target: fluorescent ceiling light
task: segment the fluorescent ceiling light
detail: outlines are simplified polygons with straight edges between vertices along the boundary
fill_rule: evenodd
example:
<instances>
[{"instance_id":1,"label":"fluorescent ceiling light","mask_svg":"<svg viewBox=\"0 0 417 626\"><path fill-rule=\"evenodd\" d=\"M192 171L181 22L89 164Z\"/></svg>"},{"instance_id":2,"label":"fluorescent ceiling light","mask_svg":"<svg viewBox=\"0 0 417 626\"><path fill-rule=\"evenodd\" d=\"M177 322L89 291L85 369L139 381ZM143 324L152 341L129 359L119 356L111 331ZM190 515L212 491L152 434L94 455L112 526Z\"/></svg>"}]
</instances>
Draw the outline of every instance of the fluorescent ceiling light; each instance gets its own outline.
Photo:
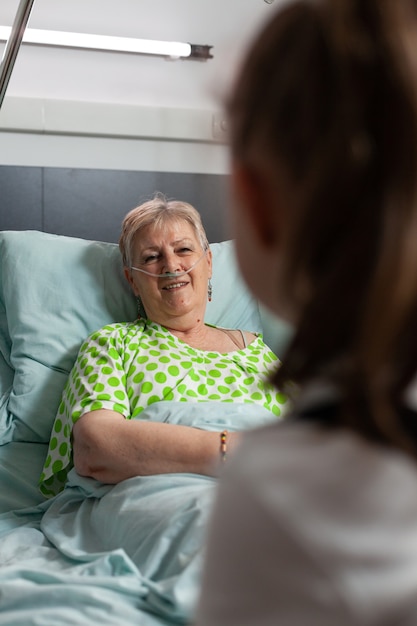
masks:
<instances>
[{"instance_id":1,"label":"fluorescent ceiling light","mask_svg":"<svg viewBox=\"0 0 417 626\"><path fill-rule=\"evenodd\" d=\"M156 55L178 58L186 58L192 56L192 50L194 46L188 43L162 41L98 35L66 32L34 29L26 29L23 36L23 43L89 49ZM6 41L10 38L11 28L9 27L0 26L0 41Z\"/></svg>"}]
</instances>

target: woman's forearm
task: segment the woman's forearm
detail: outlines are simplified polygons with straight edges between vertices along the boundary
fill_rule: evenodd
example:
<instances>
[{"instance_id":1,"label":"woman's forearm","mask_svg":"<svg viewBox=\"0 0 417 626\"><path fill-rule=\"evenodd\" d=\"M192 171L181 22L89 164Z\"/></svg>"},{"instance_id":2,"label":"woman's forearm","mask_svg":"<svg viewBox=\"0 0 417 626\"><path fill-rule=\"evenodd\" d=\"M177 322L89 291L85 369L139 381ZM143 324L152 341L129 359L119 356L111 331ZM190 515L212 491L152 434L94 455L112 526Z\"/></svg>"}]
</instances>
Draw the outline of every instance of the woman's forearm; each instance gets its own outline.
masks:
<instances>
[{"instance_id":1,"label":"woman's forearm","mask_svg":"<svg viewBox=\"0 0 417 626\"><path fill-rule=\"evenodd\" d=\"M98 410L83 415L75 424L73 430L73 447L75 468L80 475L89 476L106 483L117 483L132 476L182 472L187 472L214 476L218 473L220 458L220 437L218 432L210 432L185 426L137 420L127 420L119 413L107 410ZM228 438L228 451L236 444L238 433L229 433Z\"/></svg>"}]
</instances>

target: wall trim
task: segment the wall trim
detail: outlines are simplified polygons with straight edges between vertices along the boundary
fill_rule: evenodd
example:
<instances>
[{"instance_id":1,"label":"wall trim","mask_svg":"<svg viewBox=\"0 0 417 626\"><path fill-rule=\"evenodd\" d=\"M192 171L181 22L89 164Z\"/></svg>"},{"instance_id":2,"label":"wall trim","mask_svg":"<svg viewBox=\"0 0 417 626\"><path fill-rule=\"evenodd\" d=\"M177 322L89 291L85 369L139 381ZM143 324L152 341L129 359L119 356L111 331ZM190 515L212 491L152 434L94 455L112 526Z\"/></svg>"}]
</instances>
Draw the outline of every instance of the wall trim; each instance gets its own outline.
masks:
<instances>
[{"instance_id":1,"label":"wall trim","mask_svg":"<svg viewBox=\"0 0 417 626\"><path fill-rule=\"evenodd\" d=\"M6 97L0 112L0 165L110 169L161 172L216 174L229 174L229 155L221 114L208 111L98 103L13 97Z\"/></svg>"},{"instance_id":2,"label":"wall trim","mask_svg":"<svg viewBox=\"0 0 417 626\"><path fill-rule=\"evenodd\" d=\"M162 107L137 106L97 102L87 102L17 97L6 97L0 112L0 131L88 136L119 137L141 139L157 139L192 142L225 143L226 139L225 125L222 121L222 115L216 111Z\"/></svg>"}]
</instances>

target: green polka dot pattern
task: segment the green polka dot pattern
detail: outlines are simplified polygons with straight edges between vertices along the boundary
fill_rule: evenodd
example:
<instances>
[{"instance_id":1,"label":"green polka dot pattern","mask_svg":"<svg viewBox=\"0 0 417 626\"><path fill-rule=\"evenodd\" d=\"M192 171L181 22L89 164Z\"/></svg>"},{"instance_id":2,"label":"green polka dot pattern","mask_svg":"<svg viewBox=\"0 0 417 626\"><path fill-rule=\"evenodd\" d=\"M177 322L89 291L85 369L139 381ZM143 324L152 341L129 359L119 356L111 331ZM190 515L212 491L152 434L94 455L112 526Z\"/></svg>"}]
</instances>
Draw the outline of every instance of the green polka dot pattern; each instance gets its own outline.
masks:
<instances>
[{"instance_id":1,"label":"green polka dot pattern","mask_svg":"<svg viewBox=\"0 0 417 626\"><path fill-rule=\"evenodd\" d=\"M218 401L258 403L279 417L285 397L275 391L266 380L278 363L278 359L259 337L244 349L224 354L199 350L193 348L156 323L141 319L131 323L118 323L109 325L93 333L81 347L77 360L68 379L53 427L47 457L40 480L42 492L49 497L62 489L65 484L67 473L72 466L71 437L72 426L83 413L100 409L112 410L122 414L126 418L137 418L149 405L162 400L171 400L193 402L214 400Z\"/></svg>"}]
</instances>

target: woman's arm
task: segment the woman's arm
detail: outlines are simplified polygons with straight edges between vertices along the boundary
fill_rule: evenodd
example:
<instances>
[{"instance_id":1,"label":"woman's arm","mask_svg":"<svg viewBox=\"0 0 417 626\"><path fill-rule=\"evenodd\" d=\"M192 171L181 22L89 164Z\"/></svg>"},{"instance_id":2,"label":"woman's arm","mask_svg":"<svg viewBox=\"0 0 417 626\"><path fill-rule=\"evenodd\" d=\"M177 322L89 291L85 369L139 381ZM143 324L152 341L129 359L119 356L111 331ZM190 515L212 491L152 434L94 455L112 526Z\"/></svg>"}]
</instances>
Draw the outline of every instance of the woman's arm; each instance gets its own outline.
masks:
<instances>
[{"instance_id":1,"label":"woman's arm","mask_svg":"<svg viewBox=\"0 0 417 626\"><path fill-rule=\"evenodd\" d=\"M102 482L114 484L133 476L182 472L214 476L218 473L220 462L220 434L186 426L137 420L127 420L118 412L102 409L84 414L73 426L73 451L75 468L80 475L92 477ZM228 433L227 440L228 452L232 451L239 437L239 433Z\"/></svg>"}]
</instances>

